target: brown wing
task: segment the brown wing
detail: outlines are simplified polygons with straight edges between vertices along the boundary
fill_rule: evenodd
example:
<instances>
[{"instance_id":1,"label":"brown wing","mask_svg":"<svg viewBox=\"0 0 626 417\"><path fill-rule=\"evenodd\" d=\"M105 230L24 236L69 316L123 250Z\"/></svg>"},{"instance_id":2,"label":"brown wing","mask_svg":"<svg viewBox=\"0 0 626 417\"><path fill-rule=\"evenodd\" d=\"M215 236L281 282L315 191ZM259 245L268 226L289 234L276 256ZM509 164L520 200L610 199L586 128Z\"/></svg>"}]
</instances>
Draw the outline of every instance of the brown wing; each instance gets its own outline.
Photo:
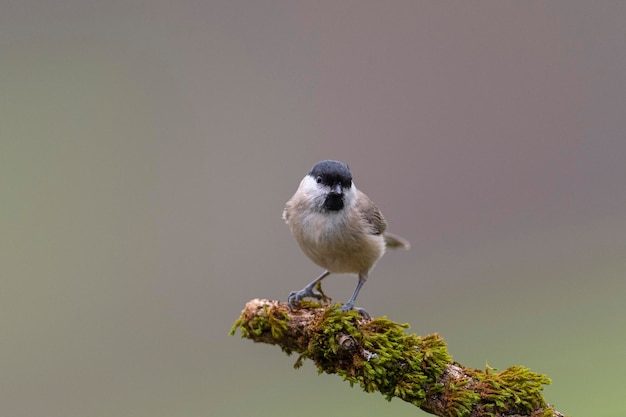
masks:
<instances>
[{"instance_id":1,"label":"brown wing","mask_svg":"<svg viewBox=\"0 0 626 417\"><path fill-rule=\"evenodd\" d=\"M361 200L358 202L361 208L360 212L363 219L371 228L371 233L375 235L381 235L385 230L387 226L387 223L384 217L380 211L376 206L366 195L359 191L358 199Z\"/></svg>"}]
</instances>

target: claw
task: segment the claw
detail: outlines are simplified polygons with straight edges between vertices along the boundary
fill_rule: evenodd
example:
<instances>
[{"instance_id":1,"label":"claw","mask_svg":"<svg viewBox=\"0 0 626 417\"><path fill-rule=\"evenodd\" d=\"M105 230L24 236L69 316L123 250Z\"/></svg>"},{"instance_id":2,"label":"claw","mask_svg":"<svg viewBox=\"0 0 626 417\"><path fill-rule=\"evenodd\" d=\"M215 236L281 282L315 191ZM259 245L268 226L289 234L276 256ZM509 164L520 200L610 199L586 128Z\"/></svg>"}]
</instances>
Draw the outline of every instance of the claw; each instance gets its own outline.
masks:
<instances>
[{"instance_id":1,"label":"claw","mask_svg":"<svg viewBox=\"0 0 626 417\"><path fill-rule=\"evenodd\" d=\"M347 312L351 310L355 310L356 311L362 316L366 319L371 319L371 317L367 311L362 308L358 307L354 307L353 303L348 302L340 307L340 311L345 312Z\"/></svg>"},{"instance_id":2,"label":"claw","mask_svg":"<svg viewBox=\"0 0 626 417\"><path fill-rule=\"evenodd\" d=\"M353 309L354 307L352 303L348 302L340 307L340 311L345 312L347 312Z\"/></svg>"},{"instance_id":3,"label":"claw","mask_svg":"<svg viewBox=\"0 0 626 417\"><path fill-rule=\"evenodd\" d=\"M289 306L293 311L294 303L299 303L302 299L306 297L310 297L318 299L324 299L324 294L320 291L315 290L315 286L324 278L330 274L330 271L325 271L318 277L301 290L292 292L289 294L288 301ZM321 291L321 285L320 288Z\"/></svg>"},{"instance_id":4,"label":"claw","mask_svg":"<svg viewBox=\"0 0 626 417\"><path fill-rule=\"evenodd\" d=\"M299 291L294 291L290 293L288 299L288 303L291 309L293 309L295 304L299 304L302 299L309 297L318 299L322 299L323 295L318 291L315 290L311 287L308 286Z\"/></svg>"}]
</instances>

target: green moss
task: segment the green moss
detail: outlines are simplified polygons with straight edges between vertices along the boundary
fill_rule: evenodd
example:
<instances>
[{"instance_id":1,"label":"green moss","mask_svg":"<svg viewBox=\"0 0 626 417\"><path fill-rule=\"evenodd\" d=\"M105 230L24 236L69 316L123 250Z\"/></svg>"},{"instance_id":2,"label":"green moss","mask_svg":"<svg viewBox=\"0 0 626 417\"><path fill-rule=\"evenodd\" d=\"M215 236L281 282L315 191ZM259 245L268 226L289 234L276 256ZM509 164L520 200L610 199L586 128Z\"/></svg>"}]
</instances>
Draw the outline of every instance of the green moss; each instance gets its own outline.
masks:
<instances>
[{"instance_id":1,"label":"green moss","mask_svg":"<svg viewBox=\"0 0 626 417\"><path fill-rule=\"evenodd\" d=\"M480 394L471 389L471 380L468 379L460 381L450 381L444 388L441 396L446 410L446 415L460 417L469 415L474 407L479 402L481 397Z\"/></svg>"},{"instance_id":2,"label":"green moss","mask_svg":"<svg viewBox=\"0 0 626 417\"><path fill-rule=\"evenodd\" d=\"M313 360L319 372L336 373L352 385L357 384L366 392L379 391L387 400L396 397L420 407L428 396L438 395L442 397L446 410L445 415L461 417L469 415L475 407L479 407L488 415L494 415L498 412L526 414L546 406L541 393L543 386L551 381L546 377L519 366L513 366L499 373L490 367L484 371L463 369L468 376L459 380L450 377L445 385L438 382L447 368L453 362L444 340L437 334L422 337L404 332L408 325L393 322L383 317L364 324L358 313L353 311L344 313L335 306L326 310L313 327L308 350L302 353L294 367L299 367L306 358ZM357 343L357 349L349 354L341 350L338 340L339 335L350 335Z\"/></svg>"},{"instance_id":3,"label":"green moss","mask_svg":"<svg viewBox=\"0 0 626 417\"><path fill-rule=\"evenodd\" d=\"M249 334L243 328L243 326L245 322L245 317L243 313L240 316L235 322L231 328L229 332L230 337L231 336L235 335L235 334L238 328L241 332L241 337L249 338Z\"/></svg>"},{"instance_id":4,"label":"green moss","mask_svg":"<svg viewBox=\"0 0 626 417\"><path fill-rule=\"evenodd\" d=\"M533 411L547 407L541 393L543 386L551 382L546 376L532 372L526 368L518 366L513 366L499 373L494 372L494 368L487 367L485 371L464 369L464 378L449 381L444 388L442 395L448 415L461 417L469 415L474 407L479 408L483 415L511 414L530 415Z\"/></svg>"},{"instance_id":5,"label":"green moss","mask_svg":"<svg viewBox=\"0 0 626 417\"><path fill-rule=\"evenodd\" d=\"M308 344L303 352L302 344L288 346L301 353L293 367L299 368L305 359L313 360L319 373L336 373L352 385L357 385L367 392L379 391L387 400L396 397L421 407L427 398L438 398L439 415L459 417L465 417L477 410L483 415L513 414L528 415L542 409L542 417L554 417L554 410L546 405L542 395L543 386L550 383L550 379L520 366L512 366L501 372L487 366L485 370L467 369L454 364L443 339L437 334L422 337L404 332L410 326L391 321L384 317L366 322L357 311L342 312L337 305L326 308L307 329ZM229 333L234 334L239 327L242 337L259 336L264 334L263 341L274 343L268 336L277 341L283 337L288 328L289 310L279 306L265 306L264 314L251 317L240 316ZM320 308L319 302L303 301L303 308ZM456 373L450 370L453 364L460 370ZM341 340L350 339L350 343L342 346ZM291 353L289 349L283 347L284 352Z\"/></svg>"},{"instance_id":6,"label":"green moss","mask_svg":"<svg viewBox=\"0 0 626 417\"><path fill-rule=\"evenodd\" d=\"M314 327L309 348L295 364L300 365L303 358L313 359L320 372L337 373L352 385L357 384L367 392L379 391L389 400L395 396L418 406L422 404L427 395L435 392L438 388L435 382L441 375L451 359L444 342L438 335L431 335L423 338L403 332L409 325L395 323L383 317L364 324L358 312L354 311L343 313L335 306L326 310ZM337 340L340 335L349 335L357 342L357 348L352 352L342 351Z\"/></svg>"},{"instance_id":7,"label":"green moss","mask_svg":"<svg viewBox=\"0 0 626 417\"><path fill-rule=\"evenodd\" d=\"M257 316L249 320L242 320L239 324L240 331L242 336L247 338L251 335L259 336L266 330L271 329L269 321L265 317Z\"/></svg>"},{"instance_id":8,"label":"green moss","mask_svg":"<svg viewBox=\"0 0 626 417\"><path fill-rule=\"evenodd\" d=\"M556 414L554 409L553 406L549 406L545 408L542 414L542 417L554 417Z\"/></svg>"},{"instance_id":9,"label":"green moss","mask_svg":"<svg viewBox=\"0 0 626 417\"><path fill-rule=\"evenodd\" d=\"M281 339L288 327L288 323L290 319L288 314L280 308L273 306L270 307L264 306L264 315L260 315L250 318L246 317L244 311L236 321L228 334L234 335L239 327L242 337L248 338L252 335L259 336L264 332L269 331L274 339Z\"/></svg>"},{"instance_id":10,"label":"green moss","mask_svg":"<svg viewBox=\"0 0 626 417\"><path fill-rule=\"evenodd\" d=\"M488 413L494 414L498 411L509 414L529 414L535 410L546 407L545 401L542 394L543 386L551 383L550 379L544 375L533 372L529 369L521 366L512 366L498 373L493 373L495 369L488 367L483 371L473 370L466 370L477 382L474 389L481 395L481 402Z\"/></svg>"},{"instance_id":11,"label":"green moss","mask_svg":"<svg viewBox=\"0 0 626 417\"><path fill-rule=\"evenodd\" d=\"M301 300L299 304L299 308L304 309L312 309L323 308L323 304L314 300L308 299L304 299L306 300Z\"/></svg>"},{"instance_id":12,"label":"green moss","mask_svg":"<svg viewBox=\"0 0 626 417\"><path fill-rule=\"evenodd\" d=\"M284 333L287 329L288 325L290 319L288 314L280 309L275 307L268 308L270 309L265 308L265 312L267 316L269 325L273 339L279 339L283 337Z\"/></svg>"}]
</instances>

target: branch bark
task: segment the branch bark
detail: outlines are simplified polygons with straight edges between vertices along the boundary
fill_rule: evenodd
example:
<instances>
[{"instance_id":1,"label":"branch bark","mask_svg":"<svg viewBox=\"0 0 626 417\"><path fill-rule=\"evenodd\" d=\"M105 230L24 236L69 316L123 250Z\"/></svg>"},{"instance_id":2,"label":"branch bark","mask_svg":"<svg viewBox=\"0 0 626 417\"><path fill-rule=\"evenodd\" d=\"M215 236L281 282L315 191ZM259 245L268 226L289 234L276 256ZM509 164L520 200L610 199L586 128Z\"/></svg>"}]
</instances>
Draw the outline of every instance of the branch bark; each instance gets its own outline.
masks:
<instances>
[{"instance_id":1,"label":"branch bark","mask_svg":"<svg viewBox=\"0 0 626 417\"><path fill-rule=\"evenodd\" d=\"M305 301L298 310L292 311L286 303L261 299L255 299L248 302L232 329L231 335L239 329L242 336L257 342L279 345L288 355L295 351L300 355L294 366L298 368L306 358L312 360L321 372L339 374L352 385L357 384L367 392L378 391L389 400L395 397L410 402L424 411L442 417L527 417L565 417L546 403L541 393L543 386L550 383L550 379L520 366L513 366L499 372L492 368L481 370L467 368L453 361L442 338L438 335L419 336L405 333L406 325L393 322L385 318L367 319L353 311L345 313L340 311L337 306L327 306Z\"/></svg>"}]
</instances>

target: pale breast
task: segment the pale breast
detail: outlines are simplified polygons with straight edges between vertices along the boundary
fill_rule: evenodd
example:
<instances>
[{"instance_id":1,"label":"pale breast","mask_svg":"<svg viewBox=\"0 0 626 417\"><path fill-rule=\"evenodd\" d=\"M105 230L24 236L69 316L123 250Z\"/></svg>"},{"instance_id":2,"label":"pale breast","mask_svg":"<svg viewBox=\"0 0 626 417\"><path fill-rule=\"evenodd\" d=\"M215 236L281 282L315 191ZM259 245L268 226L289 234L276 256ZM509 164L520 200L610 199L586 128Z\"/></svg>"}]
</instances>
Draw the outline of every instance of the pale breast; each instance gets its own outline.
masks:
<instances>
[{"instance_id":1,"label":"pale breast","mask_svg":"<svg viewBox=\"0 0 626 417\"><path fill-rule=\"evenodd\" d=\"M297 218L293 218L288 221L294 237L305 254L315 263L331 272L342 273L353 273L368 272L383 254L385 247L383 236L364 233L362 227L346 227L349 222L359 222L361 219L349 219L341 214L332 215L315 213L309 213L308 215ZM300 225L293 228L294 223Z\"/></svg>"}]
</instances>

